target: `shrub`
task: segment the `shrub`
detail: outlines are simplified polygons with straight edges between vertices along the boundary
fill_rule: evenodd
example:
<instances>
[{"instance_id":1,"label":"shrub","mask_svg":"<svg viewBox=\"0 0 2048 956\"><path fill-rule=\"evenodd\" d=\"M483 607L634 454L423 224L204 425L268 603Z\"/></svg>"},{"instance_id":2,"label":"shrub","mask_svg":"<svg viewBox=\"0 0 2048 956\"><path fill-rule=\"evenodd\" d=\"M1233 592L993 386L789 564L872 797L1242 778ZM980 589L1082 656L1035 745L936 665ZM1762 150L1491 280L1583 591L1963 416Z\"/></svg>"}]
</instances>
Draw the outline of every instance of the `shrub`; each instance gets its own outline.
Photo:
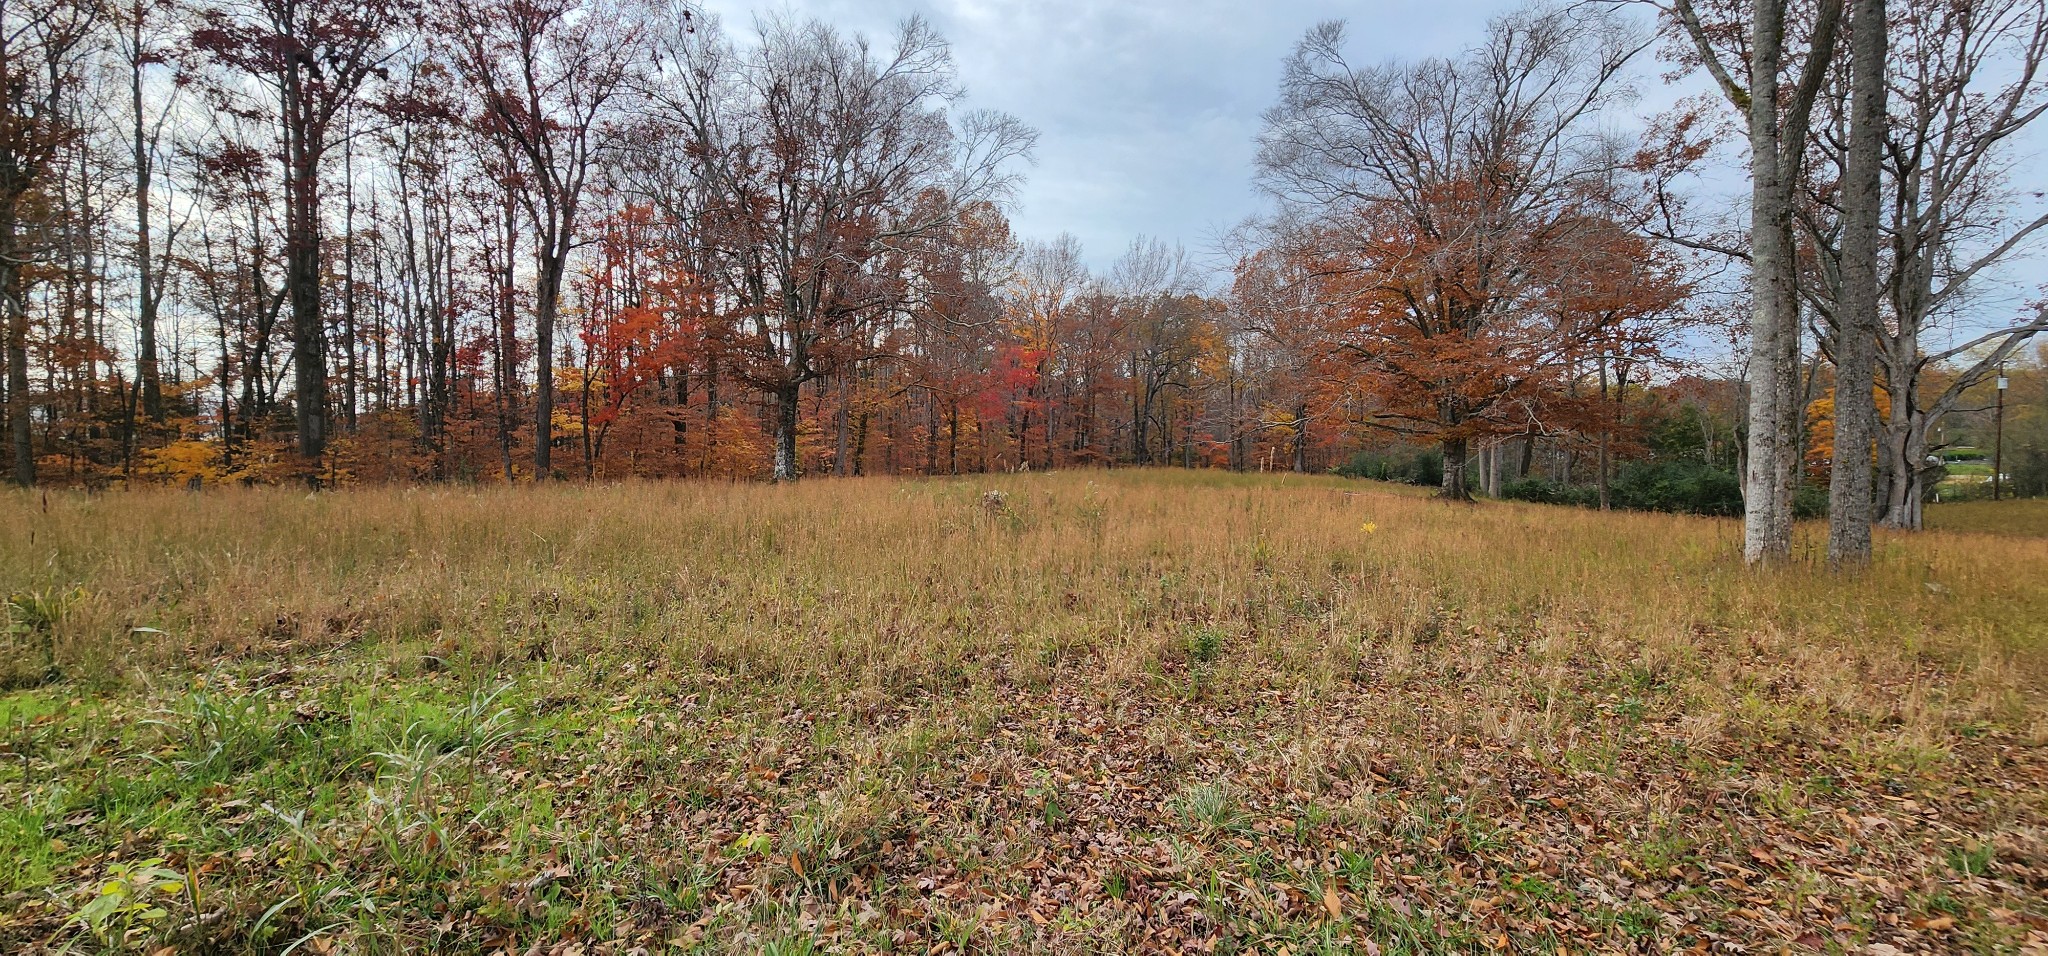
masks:
<instances>
[{"instance_id":1,"label":"shrub","mask_svg":"<svg viewBox=\"0 0 2048 956\"><path fill-rule=\"evenodd\" d=\"M2048 449L2032 448L2021 448L2015 453L2009 453L2007 466L2009 487L2016 497L2040 497L2048 494Z\"/></svg>"},{"instance_id":2,"label":"shrub","mask_svg":"<svg viewBox=\"0 0 2048 956\"><path fill-rule=\"evenodd\" d=\"M1735 474L1693 459L1626 463L1620 467L1610 487L1610 505L1619 509L1733 517L1743 514L1741 479ZM1547 478L1536 477L1504 483L1502 498L1545 504L1598 507L1599 497L1597 486L1561 483ZM1826 514L1826 489L1815 486L1802 486L1794 496L1795 515L1804 519Z\"/></svg>"},{"instance_id":3,"label":"shrub","mask_svg":"<svg viewBox=\"0 0 2048 956\"><path fill-rule=\"evenodd\" d=\"M1501 496L1505 499L1557 505L1570 505L1586 507L1598 506L1597 488L1566 484L1542 477L1532 477L1503 483Z\"/></svg>"},{"instance_id":4,"label":"shrub","mask_svg":"<svg viewBox=\"0 0 2048 956\"><path fill-rule=\"evenodd\" d=\"M1735 474L1695 461L1629 462L1620 469L1612 488L1612 498L1616 506L1630 509L1718 516L1736 516L1743 512L1741 483Z\"/></svg>"},{"instance_id":5,"label":"shrub","mask_svg":"<svg viewBox=\"0 0 2048 956\"><path fill-rule=\"evenodd\" d=\"M1395 482L1425 486L1442 485L1443 465L1441 450L1422 449L1404 453L1398 452L1388 453L1368 451L1358 451L1332 471L1342 477Z\"/></svg>"},{"instance_id":6,"label":"shrub","mask_svg":"<svg viewBox=\"0 0 2048 956\"><path fill-rule=\"evenodd\" d=\"M1794 494L1794 517L1804 519L1825 517L1828 510L1828 492L1826 486L1802 484Z\"/></svg>"}]
</instances>

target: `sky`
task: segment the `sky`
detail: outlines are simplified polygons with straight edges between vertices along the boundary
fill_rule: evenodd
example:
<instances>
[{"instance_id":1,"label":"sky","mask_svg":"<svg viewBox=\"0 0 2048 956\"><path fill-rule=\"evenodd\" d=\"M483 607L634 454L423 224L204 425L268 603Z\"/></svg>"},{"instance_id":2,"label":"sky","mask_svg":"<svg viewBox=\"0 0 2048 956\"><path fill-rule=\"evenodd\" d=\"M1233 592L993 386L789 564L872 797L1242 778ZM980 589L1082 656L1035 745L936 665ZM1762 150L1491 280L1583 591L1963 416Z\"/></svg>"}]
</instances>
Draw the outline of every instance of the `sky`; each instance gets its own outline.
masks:
<instances>
[{"instance_id":1,"label":"sky","mask_svg":"<svg viewBox=\"0 0 2048 956\"><path fill-rule=\"evenodd\" d=\"M1359 62L1456 54L1479 39L1486 17L1506 4L1476 0L1268 0L1261 2L1186 0L706 0L734 35L745 35L758 14L788 13L818 19L884 42L903 18L922 14L950 42L970 106L1009 112L1040 131L1039 148L1011 220L1017 236L1045 240L1067 231L1079 239L1091 267L1104 270L1140 234L1180 243L1198 257L1215 249L1217 237L1262 206L1251 182L1260 114L1276 98L1281 61L1309 28L1326 19L1349 19L1353 54Z\"/></svg>"}]
</instances>

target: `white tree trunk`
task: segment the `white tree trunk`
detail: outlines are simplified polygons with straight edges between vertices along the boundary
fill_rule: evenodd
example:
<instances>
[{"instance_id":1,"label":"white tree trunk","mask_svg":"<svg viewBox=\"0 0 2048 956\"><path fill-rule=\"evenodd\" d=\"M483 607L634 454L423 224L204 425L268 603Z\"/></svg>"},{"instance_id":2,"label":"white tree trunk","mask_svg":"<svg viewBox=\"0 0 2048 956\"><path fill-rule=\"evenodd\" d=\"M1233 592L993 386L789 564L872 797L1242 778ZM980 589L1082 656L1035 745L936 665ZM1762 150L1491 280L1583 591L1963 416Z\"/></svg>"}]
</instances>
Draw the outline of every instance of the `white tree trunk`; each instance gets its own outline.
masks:
<instances>
[{"instance_id":1,"label":"white tree trunk","mask_svg":"<svg viewBox=\"0 0 2048 956\"><path fill-rule=\"evenodd\" d=\"M1855 0L1852 16L1852 74L1850 131L1842 190L1841 295L1836 314L1834 357L1836 365L1834 451L1830 482L1829 562L1838 567L1868 564L1871 554L1872 478L1869 453L1876 421L1874 385L1879 314L1878 232L1881 200L1880 180L1886 115L1886 0Z\"/></svg>"},{"instance_id":2,"label":"white tree trunk","mask_svg":"<svg viewBox=\"0 0 2048 956\"><path fill-rule=\"evenodd\" d=\"M1751 564L1786 559L1790 555L1792 476L1796 458L1799 334L1791 224L1793 167L1781 160L1781 153L1797 144L1783 144L1778 102L1785 15L1784 0L1757 0L1752 37L1748 118L1752 160L1751 260L1752 318L1749 364L1748 452L1745 486L1744 559Z\"/></svg>"}]
</instances>

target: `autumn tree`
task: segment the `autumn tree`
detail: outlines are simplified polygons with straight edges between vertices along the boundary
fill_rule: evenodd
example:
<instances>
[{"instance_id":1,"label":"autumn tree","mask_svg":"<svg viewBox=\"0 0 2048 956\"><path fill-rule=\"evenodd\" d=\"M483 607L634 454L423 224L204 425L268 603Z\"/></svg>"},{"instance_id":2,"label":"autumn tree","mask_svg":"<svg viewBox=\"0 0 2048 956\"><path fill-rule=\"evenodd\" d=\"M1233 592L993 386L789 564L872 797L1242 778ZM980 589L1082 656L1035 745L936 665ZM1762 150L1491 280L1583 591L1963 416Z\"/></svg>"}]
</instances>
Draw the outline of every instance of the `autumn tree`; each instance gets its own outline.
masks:
<instances>
[{"instance_id":1,"label":"autumn tree","mask_svg":"<svg viewBox=\"0 0 2048 956\"><path fill-rule=\"evenodd\" d=\"M1040 436L1039 466L1053 468L1059 428L1069 423L1067 404L1074 396L1060 393L1071 380L1062 373L1076 357L1071 353L1082 314L1082 302L1092 282L1077 240L1066 233L1049 242L1027 243L1022 250L1007 293L1009 341L998 361L1006 368L1007 386L1017 393L1007 405L1018 414L1011 430L1016 437L1019 462L1034 461L1029 444L1034 431Z\"/></svg>"},{"instance_id":2,"label":"autumn tree","mask_svg":"<svg viewBox=\"0 0 2048 956\"><path fill-rule=\"evenodd\" d=\"M948 48L929 24L913 18L884 50L818 22L765 21L758 42L742 52L712 24L673 39L656 97L672 121L704 202L700 239L717 263L712 270L732 313L735 373L770 397L774 411L774 478L789 481L801 472L797 446L801 397L806 384L842 374L883 354L872 322L900 310L913 289L881 265L904 248L941 239L960 222L961 210L1006 196L1014 182L1012 163L1027 154L1035 136L1011 117L980 111L949 115L961 92Z\"/></svg>"},{"instance_id":3,"label":"autumn tree","mask_svg":"<svg viewBox=\"0 0 2048 956\"><path fill-rule=\"evenodd\" d=\"M1226 383L1231 424L1228 432L1235 468L1249 467L1251 446L1263 435L1284 440L1288 467L1297 472L1309 471L1309 450L1316 434L1325 430L1336 432L1346 426L1329 395L1344 392L1348 384L1343 361L1333 361L1329 345L1339 334L1340 311L1322 295L1313 257L1291 254L1285 247L1267 247L1244 254L1237 262L1227 303L1234 330L1232 381Z\"/></svg>"},{"instance_id":4,"label":"autumn tree","mask_svg":"<svg viewBox=\"0 0 2048 956\"><path fill-rule=\"evenodd\" d=\"M76 121L84 57L101 12L96 4L79 0L0 0L0 308L5 320L6 405L13 480L26 488L36 481L36 453L31 418L29 347L29 298L38 260L49 250L58 211L50 190L57 164L83 133Z\"/></svg>"},{"instance_id":5,"label":"autumn tree","mask_svg":"<svg viewBox=\"0 0 2048 956\"><path fill-rule=\"evenodd\" d=\"M639 23L615 5L581 0L489 0L481 3L451 2L444 6L456 63L479 101L476 123L517 165L518 178L509 183L535 233L537 263L533 306L536 362L534 463L536 479L545 480L552 471L555 335L570 255L577 245L586 190L600 157L615 144L611 112L645 62Z\"/></svg>"},{"instance_id":6,"label":"autumn tree","mask_svg":"<svg viewBox=\"0 0 2048 956\"><path fill-rule=\"evenodd\" d=\"M687 362L691 345L700 339L709 307L696 277L677 268L677 259L664 253L660 227L649 206L630 205L597 224L596 255L580 289L586 315L580 337L586 361L579 393L586 476L594 477L607 437L625 414L632 398Z\"/></svg>"},{"instance_id":7,"label":"autumn tree","mask_svg":"<svg viewBox=\"0 0 2048 956\"><path fill-rule=\"evenodd\" d=\"M284 293L289 306L298 451L313 467L324 453L330 435L326 319L323 309L322 206L323 164L345 112L360 99L366 87L381 75L393 48L393 32L402 26L413 6L400 0L240 0L200 10L192 45L261 83L274 111L283 171L285 268Z\"/></svg>"},{"instance_id":8,"label":"autumn tree","mask_svg":"<svg viewBox=\"0 0 2048 956\"><path fill-rule=\"evenodd\" d=\"M1142 464L1171 462L1173 441L1170 399L1195 388L1197 367L1205 354L1220 346L1211 303L1200 295L1198 273L1183 248L1140 236L1113 265L1108 285L1118 297L1119 329L1125 347L1130 395L1130 461Z\"/></svg>"},{"instance_id":9,"label":"autumn tree","mask_svg":"<svg viewBox=\"0 0 2048 956\"><path fill-rule=\"evenodd\" d=\"M1626 156L1600 135L1599 122L1624 93L1617 75L1645 42L1617 17L1592 11L1531 9L1492 21L1484 44L1461 60L1359 67L1345 59L1343 25L1329 22L1310 32L1284 66L1280 103L1267 112L1259 157L1261 181L1302 223L1289 233L1352 318L1345 346L1384 404L1376 420L1391 431L1440 444L1444 455L1443 496L1465 501L1467 446L1476 437L1528 427L1516 412L1564 349L1535 303L1543 294L1545 268L1574 232L1597 220L1603 191Z\"/></svg>"}]
</instances>

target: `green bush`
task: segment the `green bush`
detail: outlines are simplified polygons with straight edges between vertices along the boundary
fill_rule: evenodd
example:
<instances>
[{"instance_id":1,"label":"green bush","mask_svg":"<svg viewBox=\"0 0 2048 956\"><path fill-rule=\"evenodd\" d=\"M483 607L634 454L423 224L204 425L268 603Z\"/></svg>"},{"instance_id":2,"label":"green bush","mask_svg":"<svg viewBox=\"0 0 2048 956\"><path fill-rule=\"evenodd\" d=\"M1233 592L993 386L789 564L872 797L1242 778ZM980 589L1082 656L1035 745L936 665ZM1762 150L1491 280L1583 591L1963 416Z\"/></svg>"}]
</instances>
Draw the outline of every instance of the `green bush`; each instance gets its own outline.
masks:
<instances>
[{"instance_id":1,"label":"green bush","mask_svg":"<svg viewBox=\"0 0 2048 956\"><path fill-rule=\"evenodd\" d=\"M2022 448L2007 454L2007 469L2010 488L2016 497L2037 497L2048 496L2048 449L2032 448Z\"/></svg>"},{"instance_id":2,"label":"green bush","mask_svg":"<svg viewBox=\"0 0 2048 956\"><path fill-rule=\"evenodd\" d=\"M1636 510L1660 511L1718 516L1733 516L1743 513L1740 480L1732 473L1695 461L1626 463L1621 467L1612 488L1612 498L1616 506Z\"/></svg>"},{"instance_id":3,"label":"green bush","mask_svg":"<svg viewBox=\"0 0 2048 956\"><path fill-rule=\"evenodd\" d=\"M1736 517L1743 513L1741 480L1735 473L1691 459L1623 463L1610 486L1610 504L1618 509ZM1504 483L1502 498L1547 504L1598 507L1598 488L1591 485L1568 485L1544 478L1533 478ZM1803 485L1794 496L1795 515L1805 518L1826 514L1826 489Z\"/></svg>"},{"instance_id":4,"label":"green bush","mask_svg":"<svg viewBox=\"0 0 2048 956\"><path fill-rule=\"evenodd\" d=\"M1828 510L1828 491L1825 486L1802 484L1794 494L1794 514L1796 518L1805 519L1825 517Z\"/></svg>"},{"instance_id":5,"label":"green bush","mask_svg":"<svg viewBox=\"0 0 2048 956\"><path fill-rule=\"evenodd\" d=\"M1426 486L1441 486L1443 477L1443 463L1441 451L1436 449L1422 449L1406 453L1387 453L1367 451L1356 452L1343 463L1333 469L1334 473L1347 478L1387 481Z\"/></svg>"},{"instance_id":6,"label":"green bush","mask_svg":"<svg viewBox=\"0 0 2048 956\"><path fill-rule=\"evenodd\" d=\"M1501 498L1546 504L1594 507L1598 504L1597 487L1570 485L1539 476L1502 483Z\"/></svg>"}]
</instances>

